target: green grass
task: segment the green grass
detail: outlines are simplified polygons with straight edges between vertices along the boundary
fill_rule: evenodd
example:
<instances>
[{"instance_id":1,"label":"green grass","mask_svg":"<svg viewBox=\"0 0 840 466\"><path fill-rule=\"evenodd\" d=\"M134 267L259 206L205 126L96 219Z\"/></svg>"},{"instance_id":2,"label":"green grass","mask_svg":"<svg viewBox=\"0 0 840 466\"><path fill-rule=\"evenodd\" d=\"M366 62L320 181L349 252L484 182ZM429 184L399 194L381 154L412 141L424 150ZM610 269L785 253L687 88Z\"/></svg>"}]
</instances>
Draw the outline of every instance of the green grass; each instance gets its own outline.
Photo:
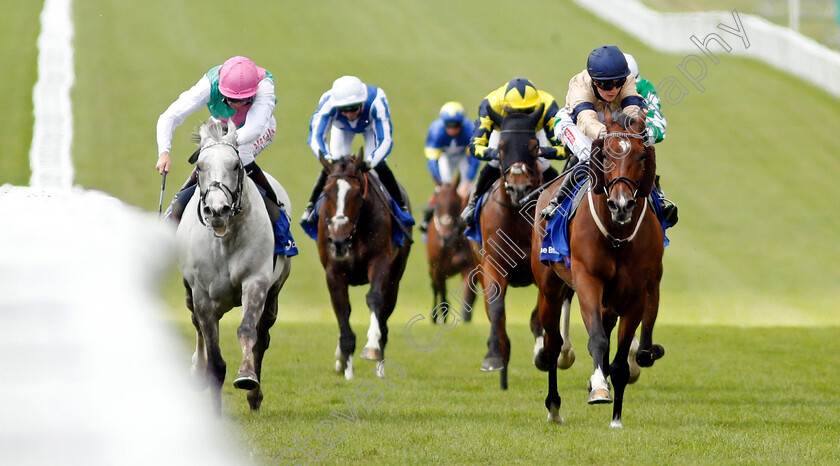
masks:
<instances>
[{"instance_id":1,"label":"green grass","mask_svg":"<svg viewBox=\"0 0 840 466\"><path fill-rule=\"evenodd\" d=\"M534 289L513 289L508 297L508 322L514 344L510 391L500 393L497 375L478 372L488 330L482 304L477 306L476 322L447 333L437 350L423 355L409 348L402 337L403 324L418 313L427 313L431 299L423 246L417 235L392 321L388 355L408 371L377 408L359 408L360 425L343 427L344 439L328 452L325 462L406 463L593 463L598 462L691 463L839 461L837 449L836 359L840 321L840 250L834 246L840 225L833 178L840 169L834 138L840 125L840 102L824 92L759 63L720 54L720 64L709 64L702 94L692 89L679 105L665 105L669 137L656 147L663 188L680 206L680 223L669 231L657 340L666 346L667 356L628 391L623 432L609 430L609 408L586 406L584 386L591 364L577 310L573 313L573 340L579 352L577 365L559 378L566 426L547 426L543 404L545 377L530 364L531 344L525 324L536 297ZM78 0L74 1L76 82L72 92L75 121L73 156L77 185L107 192L148 211L156 211L161 178L155 171L155 121L166 106L210 68L232 55L247 54L276 75L278 136L258 161L288 189L298 217L319 168L306 143L308 120L322 92L341 74L355 74L387 91L393 112L395 148L387 161L418 207L432 191L422 152L426 129L444 101L462 100L472 118L483 95L514 76L525 76L563 102L569 77L583 69L588 52L600 44L616 44L635 55L643 74L655 84L668 75L684 79L677 70L684 56L657 53L565 1L408 2L268 1L249 3L247 19L241 4L213 0L197 5L157 0L138 5L130 2ZM337 330L313 242L296 225L292 228L301 252L281 296L280 314L264 371L265 404L262 413L248 413L243 394L225 386L225 412L245 452L259 462L312 431L371 373L372 363L358 360L356 381L347 382L331 373ZM0 85L10 105L2 120L5 149L0 161L0 182L27 184L32 119L31 94L36 68L37 2L18 2L2 20L0 55L9 65L0 70ZM168 177L167 202L188 173L189 133L207 114L193 115L175 134L173 173ZM161 280L173 321L189 346L193 336L176 270ZM223 323L224 352L231 374L238 364L234 311ZM361 340L367 326L363 288L352 289L353 325ZM187 369L191 349L177 356Z\"/></svg>"},{"instance_id":2,"label":"green grass","mask_svg":"<svg viewBox=\"0 0 840 466\"><path fill-rule=\"evenodd\" d=\"M309 323L278 323L272 331L272 346L267 353L263 381L265 397L260 413L249 413L243 392L233 389L230 380L239 361L233 318L223 326L224 349L228 362L228 382L224 389L223 404L245 456L265 465L275 453L309 437L313 454L324 455L323 464L405 464L530 464L632 463L636 464L797 463L837 463L840 459L836 420L840 414L836 393L835 356L840 349L840 329L807 329L659 326L656 339L666 347L666 356L644 372L640 381L627 389L623 414L624 430L610 430L611 406L588 406L585 385L592 368L582 324L572 326L572 341L579 357L572 369L557 374L565 425L547 424L544 403L547 377L531 365L532 340L526 325L509 325L513 348L508 392L498 390L498 374L478 371L489 326L481 319L444 334L436 350L419 354L404 341L404 322L393 322L387 355L407 373L403 379L394 370L385 373L394 389L378 383L384 397L378 405L364 408L354 394L362 380L376 381L371 361L356 361L356 379L348 382L332 372L336 329L334 324ZM315 440L317 426L324 420L334 420L342 435L334 447L324 449ZM332 410L348 414L346 396L352 399L360 422L355 425L331 417ZM418 343L432 342L432 326L423 321L411 329ZM306 459L304 453L294 452L284 458L283 465L295 458ZM362 345L364 327L355 327ZM209 405L209 393L198 394ZM180 356L187 365L190 351Z\"/></svg>"}]
</instances>

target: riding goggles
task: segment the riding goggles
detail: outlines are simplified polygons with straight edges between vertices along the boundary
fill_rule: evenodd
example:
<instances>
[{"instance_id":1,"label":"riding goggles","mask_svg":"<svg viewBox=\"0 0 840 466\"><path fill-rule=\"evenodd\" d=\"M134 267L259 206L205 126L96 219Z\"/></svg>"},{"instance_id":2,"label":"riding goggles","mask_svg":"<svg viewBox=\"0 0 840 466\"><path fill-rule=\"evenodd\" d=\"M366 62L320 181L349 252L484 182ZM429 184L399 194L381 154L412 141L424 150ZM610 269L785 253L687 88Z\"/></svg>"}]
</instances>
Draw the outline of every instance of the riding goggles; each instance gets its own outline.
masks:
<instances>
[{"instance_id":1,"label":"riding goggles","mask_svg":"<svg viewBox=\"0 0 840 466\"><path fill-rule=\"evenodd\" d=\"M362 105L360 104L356 104L352 105L339 107L338 108L341 113L354 113L360 110Z\"/></svg>"},{"instance_id":2,"label":"riding goggles","mask_svg":"<svg viewBox=\"0 0 840 466\"><path fill-rule=\"evenodd\" d=\"M626 81L626 77L621 77L623 78L619 78L607 80L593 80L594 84L600 89L605 91L609 91L617 87L620 87L624 85Z\"/></svg>"}]
</instances>

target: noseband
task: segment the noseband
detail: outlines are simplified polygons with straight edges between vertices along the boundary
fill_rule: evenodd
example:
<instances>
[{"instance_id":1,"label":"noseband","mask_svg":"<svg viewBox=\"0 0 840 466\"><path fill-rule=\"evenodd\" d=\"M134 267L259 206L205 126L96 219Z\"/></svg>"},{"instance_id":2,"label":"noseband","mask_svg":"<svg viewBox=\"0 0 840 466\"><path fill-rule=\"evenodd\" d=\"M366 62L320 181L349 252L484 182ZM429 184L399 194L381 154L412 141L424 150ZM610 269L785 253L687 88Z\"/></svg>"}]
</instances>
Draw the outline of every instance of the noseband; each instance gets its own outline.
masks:
<instances>
[{"instance_id":1,"label":"noseband","mask_svg":"<svg viewBox=\"0 0 840 466\"><path fill-rule=\"evenodd\" d=\"M201 148L201 151L209 147L216 145L225 145L233 148L237 155L238 166L237 183L235 191L228 186L218 181L211 181L206 188L201 186L199 176L199 187L200 201L197 206L199 219L202 225L206 226L205 220L201 212L202 205L206 205L206 197L211 189L220 189L230 201L231 205L231 218L242 211L241 202L241 196L243 187L244 175L244 168L241 160L238 156L238 148L229 142L219 141L207 145ZM199 171L198 165L195 171Z\"/></svg>"}]
</instances>

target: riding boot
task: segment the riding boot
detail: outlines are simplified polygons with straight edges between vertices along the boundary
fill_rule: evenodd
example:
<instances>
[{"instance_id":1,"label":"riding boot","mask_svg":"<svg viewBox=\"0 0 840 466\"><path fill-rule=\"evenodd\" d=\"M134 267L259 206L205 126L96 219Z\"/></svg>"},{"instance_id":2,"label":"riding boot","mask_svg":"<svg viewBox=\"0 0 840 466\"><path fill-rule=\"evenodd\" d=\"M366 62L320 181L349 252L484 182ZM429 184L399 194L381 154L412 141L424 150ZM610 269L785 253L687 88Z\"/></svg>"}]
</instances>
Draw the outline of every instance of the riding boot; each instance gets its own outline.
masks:
<instances>
[{"instance_id":1,"label":"riding boot","mask_svg":"<svg viewBox=\"0 0 840 466\"><path fill-rule=\"evenodd\" d=\"M265 206L272 224L273 224L279 219L280 211L283 207L277 198L276 194L267 179L263 171L258 167L255 161L244 166L246 174L254 181L256 185L263 189L265 194L263 198Z\"/></svg>"},{"instance_id":2,"label":"riding boot","mask_svg":"<svg viewBox=\"0 0 840 466\"><path fill-rule=\"evenodd\" d=\"M664 193L660 185L660 176L656 174L654 185L660 196L663 210L664 221L672 226L676 224L678 220L678 210L676 204L665 198Z\"/></svg>"},{"instance_id":3,"label":"riding boot","mask_svg":"<svg viewBox=\"0 0 840 466\"><path fill-rule=\"evenodd\" d=\"M569 193L571 193L579 179L579 175L585 171L578 168L586 165L585 165L575 166L568 173L559 186L556 194L545 208L540 213L541 217L547 220L553 218L559 205L565 200Z\"/></svg>"},{"instance_id":4,"label":"riding boot","mask_svg":"<svg viewBox=\"0 0 840 466\"><path fill-rule=\"evenodd\" d=\"M327 173L322 169L319 174L312 192L301 218L301 222L306 223L312 223L314 219L314 212L315 204L323 189L327 179Z\"/></svg>"},{"instance_id":5,"label":"riding boot","mask_svg":"<svg viewBox=\"0 0 840 466\"><path fill-rule=\"evenodd\" d=\"M498 167L493 167L488 164L486 164L479 173L476 180L476 186L466 206L462 212L461 217L468 227L474 226L474 215L478 199L484 194L501 175Z\"/></svg>"},{"instance_id":6,"label":"riding boot","mask_svg":"<svg viewBox=\"0 0 840 466\"><path fill-rule=\"evenodd\" d=\"M174 197L169 207L168 207L163 215L163 220L172 220L176 226L179 224L186 206L193 194L197 183L197 173L194 169L193 171Z\"/></svg>"},{"instance_id":7,"label":"riding boot","mask_svg":"<svg viewBox=\"0 0 840 466\"><path fill-rule=\"evenodd\" d=\"M393 174L383 159L373 168L382 182L386 189L397 204L402 210L407 212L408 209L398 184Z\"/></svg>"}]
</instances>

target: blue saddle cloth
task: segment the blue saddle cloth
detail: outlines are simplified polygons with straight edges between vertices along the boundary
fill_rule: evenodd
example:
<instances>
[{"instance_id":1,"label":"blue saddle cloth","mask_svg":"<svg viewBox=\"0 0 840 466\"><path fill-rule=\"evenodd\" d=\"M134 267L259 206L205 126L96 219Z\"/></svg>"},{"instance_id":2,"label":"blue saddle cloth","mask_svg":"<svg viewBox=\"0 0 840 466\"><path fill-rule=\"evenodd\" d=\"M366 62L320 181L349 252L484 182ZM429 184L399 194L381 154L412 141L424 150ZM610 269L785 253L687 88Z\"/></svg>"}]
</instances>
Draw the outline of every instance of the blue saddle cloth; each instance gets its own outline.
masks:
<instances>
[{"instance_id":1,"label":"blue saddle cloth","mask_svg":"<svg viewBox=\"0 0 840 466\"><path fill-rule=\"evenodd\" d=\"M543 239L540 252L540 261L563 262L566 267L570 267L569 223L576 210L573 205L574 200L587 180L583 180L577 184L569 195L563 200L558 208L554 217L547 222L545 227L546 233ZM663 209L661 205L661 195L655 188L649 197L648 201L655 213L662 227L665 247L669 245L669 239L664 234L665 230L673 225L665 222Z\"/></svg>"},{"instance_id":2,"label":"blue saddle cloth","mask_svg":"<svg viewBox=\"0 0 840 466\"><path fill-rule=\"evenodd\" d=\"M273 229L275 241L275 255L282 255L288 257L294 256L299 253L290 229L290 220L285 211L282 211L278 219L273 225Z\"/></svg>"},{"instance_id":3,"label":"blue saddle cloth","mask_svg":"<svg viewBox=\"0 0 840 466\"><path fill-rule=\"evenodd\" d=\"M299 254L298 250L290 229L290 220L285 210L281 208L281 214L276 222L272 225L273 233L275 241L274 254L290 257ZM263 196L265 196L265 192L261 186L256 186Z\"/></svg>"},{"instance_id":4,"label":"blue saddle cloth","mask_svg":"<svg viewBox=\"0 0 840 466\"><path fill-rule=\"evenodd\" d=\"M322 194L316 202L312 222L301 222L300 224L305 233L314 240L317 241L318 237L318 213L325 196ZM393 198L387 195L387 191L383 189L382 191L387 197L391 211L403 225L407 228L414 225L415 221L411 214L401 209ZM392 229L392 247L398 247L403 245L406 237L402 230L394 225Z\"/></svg>"},{"instance_id":5,"label":"blue saddle cloth","mask_svg":"<svg viewBox=\"0 0 840 466\"><path fill-rule=\"evenodd\" d=\"M480 216L483 205L486 201L489 195L489 192L483 195L477 200L474 215L474 220L472 224L464 233L467 238L480 244L482 243L482 238L480 224Z\"/></svg>"}]
</instances>

